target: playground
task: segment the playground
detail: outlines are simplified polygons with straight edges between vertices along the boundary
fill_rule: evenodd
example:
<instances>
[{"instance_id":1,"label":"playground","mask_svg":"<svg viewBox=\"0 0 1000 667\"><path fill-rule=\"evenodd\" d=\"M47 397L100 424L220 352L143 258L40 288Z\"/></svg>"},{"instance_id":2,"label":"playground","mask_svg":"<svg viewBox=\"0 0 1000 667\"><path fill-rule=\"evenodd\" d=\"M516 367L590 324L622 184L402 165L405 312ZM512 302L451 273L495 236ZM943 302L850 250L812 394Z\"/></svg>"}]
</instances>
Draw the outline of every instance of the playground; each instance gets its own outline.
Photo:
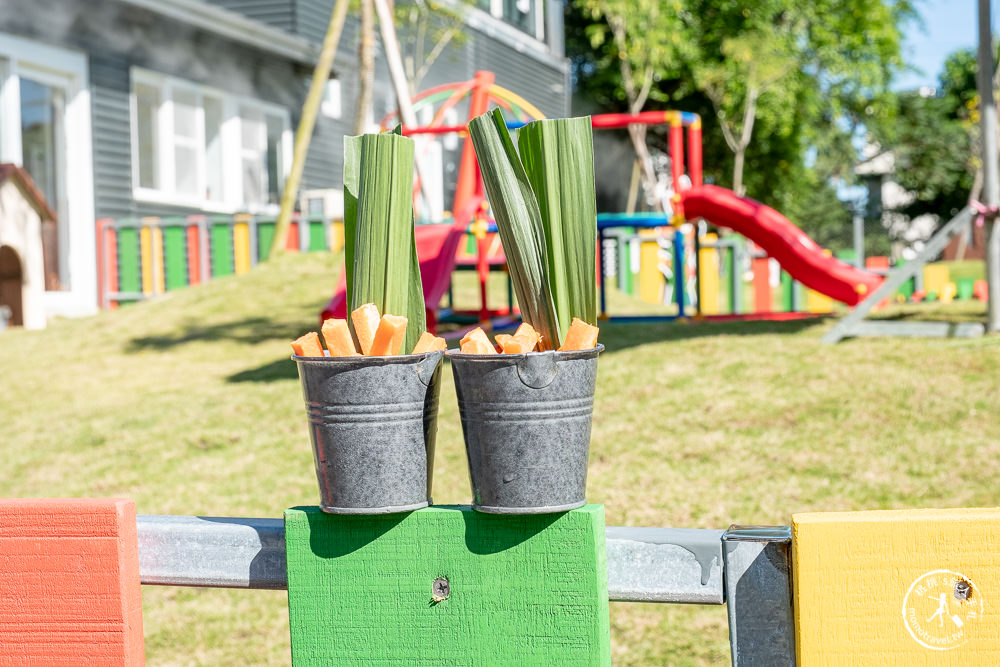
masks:
<instances>
[{"instance_id":1,"label":"playground","mask_svg":"<svg viewBox=\"0 0 1000 667\"><path fill-rule=\"evenodd\" d=\"M989 506L994 503L1000 439L994 394L1000 366L1000 343L995 338L938 340L859 339L839 347L817 344L831 319L782 322L606 324L600 334L606 347L596 401L588 499L606 505L608 525L720 528L733 523L787 524L790 512L915 507ZM82 320L57 320L46 331L7 331L0 352L5 378L4 434L0 451L6 463L3 496L126 496L134 498L140 513L270 517L280 508L315 503L316 490L298 381L287 356L287 340L314 326L342 256L311 252L283 257L250 271ZM145 586L142 592L148 665L288 664L287 600L284 592ZM611 603L612 655L615 664L725 665L730 657L723 607L625 603ZM469 496L465 456L450 371L445 370L435 474L435 503L465 503ZM960 320L983 316L981 302L908 305L915 317ZM464 273L464 294L476 294L476 278ZM623 297L614 307L642 309L640 302Z\"/></svg>"}]
</instances>

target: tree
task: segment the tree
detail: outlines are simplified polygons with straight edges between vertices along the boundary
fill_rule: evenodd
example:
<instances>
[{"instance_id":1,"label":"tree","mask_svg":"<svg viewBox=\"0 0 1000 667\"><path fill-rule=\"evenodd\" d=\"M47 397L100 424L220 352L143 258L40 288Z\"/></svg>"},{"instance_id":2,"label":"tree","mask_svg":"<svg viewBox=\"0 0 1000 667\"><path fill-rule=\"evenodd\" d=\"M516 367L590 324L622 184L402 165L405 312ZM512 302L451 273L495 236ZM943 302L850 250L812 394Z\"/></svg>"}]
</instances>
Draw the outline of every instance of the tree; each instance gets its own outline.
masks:
<instances>
[{"instance_id":1,"label":"tree","mask_svg":"<svg viewBox=\"0 0 1000 667\"><path fill-rule=\"evenodd\" d=\"M848 176L857 153L851 142L863 124L892 116L892 103L887 89L893 73L903 65L900 55L901 26L915 15L908 1L826 0L804 3L793 0L763 0L754 3L722 2L715 0L675 0L663 8L670 20L660 19L666 27L627 32L628 48L616 50L637 71L637 57L650 42L669 46L668 56L654 65L648 103L659 108L678 106L703 113L707 178L723 156L716 146L729 153L730 176L717 178L779 208L809 169L819 169L824 180L833 175ZM624 75L608 67L609 53L591 40L589 52L581 52L580 32L591 36L595 30L610 30L609 16L643 16L644 0L622 0L602 3L610 8L599 17L608 27L594 26L598 16L591 9L597 0L576 0L567 22L567 46L572 52L574 75L581 89L592 95L599 86L611 91L595 95L610 108L628 107L620 102L629 98ZM806 155L812 153L819 156L814 164L806 165ZM726 141L716 143L713 131Z\"/></svg>"},{"instance_id":2,"label":"tree","mask_svg":"<svg viewBox=\"0 0 1000 667\"><path fill-rule=\"evenodd\" d=\"M937 93L931 96L915 91L902 92L896 96L897 112L892 123L872 125L871 139L884 150L892 151L895 159L893 178L903 189L913 193L914 199L897 211L911 218L927 213L949 218L963 208L969 200L977 198L981 183L979 116L979 101L976 85L976 53L971 50L960 50L949 55L945 62Z\"/></svg>"},{"instance_id":3,"label":"tree","mask_svg":"<svg viewBox=\"0 0 1000 667\"><path fill-rule=\"evenodd\" d=\"M421 82L449 45L458 46L465 42L463 7L469 0L452 5L447 5L431 0L412 0L395 4L394 9L396 23L400 33L400 44L407 76L411 97L417 94Z\"/></svg>"},{"instance_id":4,"label":"tree","mask_svg":"<svg viewBox=\"0 0 1000 667\"><path fill-rule=\"evenodd\" d=\"M591 22L586 29L586 35L592 49L601 54L595 63L595 68L616 67L626 110L630 113L638 113L645 107L655 83L670 71L679 58L679 52L688 46L682 37L680 18L657 0L577 0L577 6ZM634 125L627 128L637 157L648 198L655 199L657 190L657 178L646 140L646 126ZM666 210L668 204L662 197L657 203L660 210Z\"/></svg>"}]
</instances>

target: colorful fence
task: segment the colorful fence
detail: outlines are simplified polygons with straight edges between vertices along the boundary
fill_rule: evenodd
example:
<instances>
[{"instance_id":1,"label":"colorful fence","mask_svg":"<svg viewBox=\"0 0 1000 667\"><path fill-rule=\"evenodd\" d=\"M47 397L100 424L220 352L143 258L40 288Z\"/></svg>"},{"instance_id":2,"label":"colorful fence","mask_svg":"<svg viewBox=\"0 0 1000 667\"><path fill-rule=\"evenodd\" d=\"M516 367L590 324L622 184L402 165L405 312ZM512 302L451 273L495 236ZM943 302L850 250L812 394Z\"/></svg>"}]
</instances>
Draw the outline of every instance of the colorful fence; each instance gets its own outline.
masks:
<instances>
[{"instance_id":1,"label":"colorful fence","mask_svg":"<svg viewBox=\"0 0 1000 667\"><path fill-rule=\"evenodd\" d=\"M185 286L198 284L220 276L245 273L267 256L274 241L276 219L243 214L227 216L192 215L184 217L101 219L97 221L99 305L103 308L115 308L119 303L137 301ZM343 238L338 225L326 219L294 217L284 247L292 251L338 250Z\"/></svg>"}]
</instances>

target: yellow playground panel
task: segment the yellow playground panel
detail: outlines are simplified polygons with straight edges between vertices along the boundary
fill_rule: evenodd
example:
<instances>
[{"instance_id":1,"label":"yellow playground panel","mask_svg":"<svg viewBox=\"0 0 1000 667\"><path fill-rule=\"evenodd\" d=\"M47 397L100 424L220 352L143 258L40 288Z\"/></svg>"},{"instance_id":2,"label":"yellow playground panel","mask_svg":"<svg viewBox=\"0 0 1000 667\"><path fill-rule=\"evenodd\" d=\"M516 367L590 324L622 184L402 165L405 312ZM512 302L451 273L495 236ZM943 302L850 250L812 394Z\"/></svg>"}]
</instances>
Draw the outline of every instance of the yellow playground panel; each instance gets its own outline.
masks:
<instances>
[{"instance_id":1,"label":"yellow playground panel","mask_svg":"<svg viewBox=\"0 0 1000 667\"><path fill-rule=\"evenodd\" d=\"M718 250L714 247L704 247L699 249L698 266L701 289L701 313L705 315L714 315L720 313L719 294L720 259ZM718 235L710 232L702 237L703 242L707 244L715 244L718 240Z\"/></svg>"},{"instance_id":2,"label":"yellow playground panel","mask_svg":"<svg viewBox=\"0 0 1000 667\"><path fill-rule=\"evenodd\" d=\"M927 294L935 293L940 296L950 279L948 266L944 264L927 264L923 269L923 273L924 289Z\"/></svg>"},{"instance_id":3,"label":"yellow playground panel","mask_svg":"<svg viewBox=\"0 0 1000 667\"><path fill-rule=\"evenodd\" d=\"M662 303L665 280L659 268L659 257L660 247L657 240L658 234L655 230L642 230L640 234L639 267L639 298L646 302L656 304Z\"/></svg>"},{"instance_id":4,"label":"yellow playground panel","mask_svg":"<svg viewBox=\"0 0 1000 667\"><path fill-rule=\"evenodd\" d=\"M960 666L1000 665L1000 509L899 510L794 514L792 518L792 552L797 664L801 667L851 665Z\"/></svg>"}]
</instances>

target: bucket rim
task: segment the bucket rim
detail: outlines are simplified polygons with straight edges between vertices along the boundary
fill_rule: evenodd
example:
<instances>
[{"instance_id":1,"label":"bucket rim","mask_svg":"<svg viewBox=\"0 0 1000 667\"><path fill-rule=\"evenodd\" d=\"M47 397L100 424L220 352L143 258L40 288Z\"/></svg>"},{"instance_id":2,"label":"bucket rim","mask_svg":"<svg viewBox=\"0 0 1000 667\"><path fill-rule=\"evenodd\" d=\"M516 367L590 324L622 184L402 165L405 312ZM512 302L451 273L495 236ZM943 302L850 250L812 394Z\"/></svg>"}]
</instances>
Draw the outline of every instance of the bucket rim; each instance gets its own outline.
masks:
<instances>
[{"instance_id":1,"label":"bucket rim","mask_svg":"<svg viewBox=\"0 0 1000 667\"><path fill-rule=\"evenodd\" d=\"M474 362L494 362L508 360L512 362L521 360L526 358L549 354L554 355L557 361L562 360L582 359L595 357L605 350L605 346L599 342L594 348L583 350L561 351L554 350L539 352L520 353L516 354L499 353L495 355L489 354L473 354L463 353L457 350L448 350L444 353L446 358Z\"/></svg>"},{"instance_id":2,"label":"bucket rim","mask_svg":"<svg viewBox=\"0 0 1000 667\"><path fill-rule=\"evenodd\" d=\"M300 363L326 365L344 365L368 362L369 365L404 364L426 359L436 354L445 355L440 351L429 351L421 354L367 356L336 356L310 357L294 355L290 355L291 360Z\"/></svg>"}]
</instances>

